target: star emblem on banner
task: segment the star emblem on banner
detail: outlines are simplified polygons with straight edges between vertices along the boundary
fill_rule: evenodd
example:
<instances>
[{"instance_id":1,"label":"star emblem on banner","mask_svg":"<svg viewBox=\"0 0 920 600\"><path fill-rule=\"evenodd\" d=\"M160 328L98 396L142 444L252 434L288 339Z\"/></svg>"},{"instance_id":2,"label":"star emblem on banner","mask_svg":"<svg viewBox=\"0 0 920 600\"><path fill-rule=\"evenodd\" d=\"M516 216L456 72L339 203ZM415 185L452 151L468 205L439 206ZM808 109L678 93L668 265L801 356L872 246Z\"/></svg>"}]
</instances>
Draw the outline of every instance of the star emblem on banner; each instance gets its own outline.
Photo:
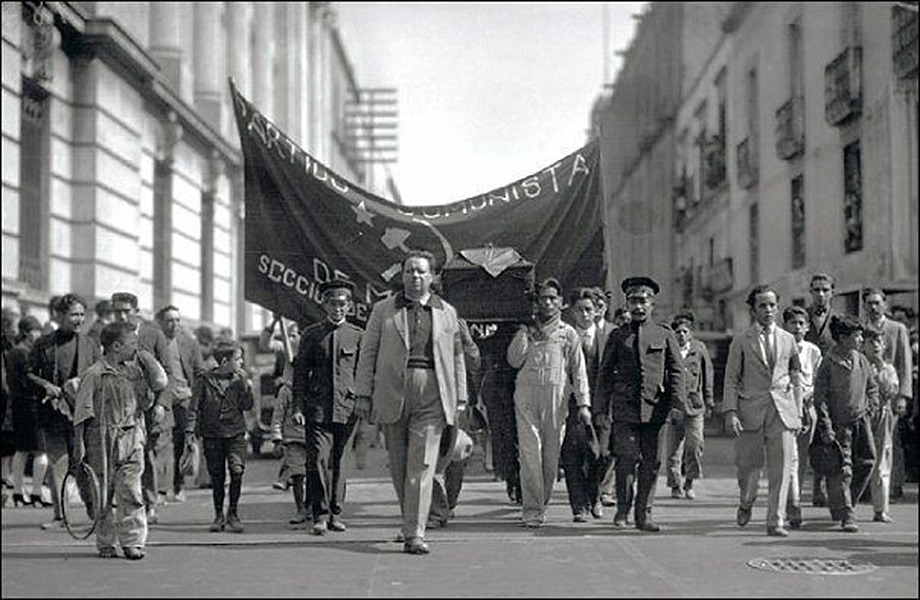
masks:
<instances>
[{"instance_id":1,"label":"star emblem on banner","mask_svg":"<svg viewBox=\"0 0 920 600\"><path fill-rule=\"evenodd\" d=\"M356 222L365 224L371 227L375 226L374 225L372 220L375 215L366 209L366 204L363 199L359 204L351 206L351 209L356 213Z\"/></svg>"}]
</instances>

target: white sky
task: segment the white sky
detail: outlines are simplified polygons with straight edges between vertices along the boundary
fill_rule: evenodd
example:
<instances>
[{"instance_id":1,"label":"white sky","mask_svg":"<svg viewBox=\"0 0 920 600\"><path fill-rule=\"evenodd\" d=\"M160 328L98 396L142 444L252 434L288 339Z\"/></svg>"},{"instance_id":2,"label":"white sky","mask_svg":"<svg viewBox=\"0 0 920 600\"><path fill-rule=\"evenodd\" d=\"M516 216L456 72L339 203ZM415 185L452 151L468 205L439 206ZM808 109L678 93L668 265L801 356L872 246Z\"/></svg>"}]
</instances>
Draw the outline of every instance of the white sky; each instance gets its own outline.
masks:
<instances>
[{"instance_id":1,"label":"white sky","mask_svg":"<svg viewBox=\"0 0 920 600\"><path fill-rule=\"evenodd\" d=\"M603 3L363 3L337 2L341 36L361 87L398 87L399 131L399 162L391 167L404 202L408 205L447 203L480 194L540 170L585 144L591 107L604 82L604 42ZM613 53L628 46L636 24L630 15L641 12L642 2L609 2L610 75L616 74L621 59Z\"/></svg>"}]
</instances>

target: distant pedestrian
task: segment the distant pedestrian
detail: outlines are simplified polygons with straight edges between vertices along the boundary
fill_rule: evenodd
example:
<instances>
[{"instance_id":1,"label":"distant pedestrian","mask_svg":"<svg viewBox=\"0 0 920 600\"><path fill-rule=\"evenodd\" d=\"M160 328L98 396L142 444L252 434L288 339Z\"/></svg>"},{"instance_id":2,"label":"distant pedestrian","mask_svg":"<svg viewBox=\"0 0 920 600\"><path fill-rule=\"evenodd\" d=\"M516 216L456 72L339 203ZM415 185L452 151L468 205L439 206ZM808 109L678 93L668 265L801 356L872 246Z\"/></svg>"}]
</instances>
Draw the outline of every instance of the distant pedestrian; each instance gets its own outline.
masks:
<instances>
[{"instance_id":1,"label":"distant pedestrian","mask_svg":"<svg viewBox=\"0 0 920 600\"><path fill-rule=\"evenodd\" d=\"M879 388L879 408L872 416L871 421L876 453L876 461L870 476L870 484L871 496L875 512L873 521L887 523L891 522L889 493L892 465L894 423L893 405L897 402L900 387L897 373L893 365L885 361L885 339L882 331L870 326L866 328L863 352L868 359Z\"/></svg>"},{"instance_id":2,"label":"distant pedestrian","mask_svg":"<svg viewBox=\"0 0 920 600\"><path fill-rule=\"evenodd\" d=\"M14 507L22 504L37 507L45 507L53 505L44 500L42 491L48 464L47 454L41 450L41 411L39 389L27 376L27 363L30 352L41 335L42 324L36 317L28 315L19 320L18 325L19 332L14 347L6 353L7 378L12 412L13 436L12 441L16 452L12 464ZM29 455L33 456L32 485L30 494L25 494L24 481L24 472Z\"/></svg>"},{"instance_id":3,"label":"distant pedestrian","mask_svg":"<svg viewBox=\"0 0 920 600\"><path fill-rule=\"evenodd\" d=\"M635 527L641 531L656 532L661 528L652 519L652 510L659 469L659 433L671 410L682 406L685 401L683 364L676 336L668 326L651 321L659 285L650 277L629 277L620 284L632 316L630 323L613 330L606 344L599 370L595 394L597 405L594 409L595 415L612 414L611 440L616 461L616 502L615 527L626 527L630 510L635 506Z\"/></svg>"},{"instance_id":4,"label":"distant pedestrian","mask_svg":"<svg viewBox=\"0 0 920 600\"><path fill-rule=\"evenodd\" d=\"M59 493L73 453L73 402L83 374L100 356L100 347L83 332L86 303L81 297L74 294L66 294L59 299L56 305L59 321L57 329L39 339L32 348L27 364L28 378L40 388L42 396L41 421L39 450L47 453L52 475L53 520L43 525L46 530L63 526Z\"/></svg>"},{"instance_id":5,"label":"distant pedestrian","mask_svg":"<svg viewBox=\"0 0 920 600\"><path fill-rule=\"evenodd\" d=\"M226 529L236 533L242 533L244 528L239 515L238 506L241 493L246 453L246 426L244 412L252 409L254 400L251 382L243 369L242 349L236 343L223 341L216 345L214 355L219 367L198 378L189 407L186 431L186 444L194 444L196 436L201 441L212 483L212 494L215 516L209 528L213 533ZM228 509L225 517L223 509L225 490L224 486L227 470L230 476Z\"/></svg>"},{"instance_id":6,"label":"distant pedestrian","mask_svg":"<svg viewBox=\"0 0 920 600\"><path fill-rule=\"evenodd\" d=\"M302 525L312 518L312 511L307 510L305 497L306 467L307 457L306 432L303 421L299 423L294 419L295 411L293 396L293 367L289 365L282 380L281 387L277 393L273 409L271 426L273 443L282 445L282 463L281 470L285 479L290 478L292 494L295 506L295 513L289 520L290 525ZM277 484L282 481L280 475Z\"/></svg>"},{"instance_id":7,"label":"distant pedestrian","mask_svg":"<svg viewBox=\"0 0 920 600\"><path fill-rule=\"evenodd\" d=\"M609 451L597 455L593 452L602 450L598 447L596 432L592 424L586 424L580 421L576 395L572 394L566 399L567 413L560 462L565 474L565 482L574 522L587 522L589 514L595 518L600 518L604 515L598 488L608 463ZM589 404L593 404L592 392L596 383L598 370L601 358L602 332L595 318L597 312L596 295L586 288L578 288L570 298L570 307L573 317L574 328L578 336L584 361L589 390Z\"/></svg>"},{"instance_id":8,"label":"distant pedestrian","mask_svg":"<svg viewBox=\"0 0 920 600\"><path fill-rule=\"evenodd\" d=\"M802 392L802 427L796 438L796 452L793 458L789 494L787 504L787 515L790 528L799 530L804 524L801 508L801 498L806 470L809 460L809 449L813 440L817 416L814 407L814 377L821 362L822 354L818 346L806 340L805 336L809 330L809 316L807 310L799 306L790 306L783 311L784 328L795 337L800 365Z\"/></svg>"},{"instance_id":9,"label":"distant pedestrian","mask_svg":"<svg viewBox=\"0 0 920 600\"><path fill-rule=\"evenodd\" d=\"M668 485L671 489L671 498L695 499L694 481L702 477L702 460L704 449L704 436L705 420L711 416L714 404L713 388L714 380L712 360L704 343L694 338L693 332L695 320L692 312L686 311L675 316L670 325L676 336L684 366L686 401L683 406L672 409L668 419L666 450L668 474Z\"/></svg>"},{"instance_id":10,"label":"distant pedestrian","mask_svg":"<svg viewBox=\"0 0 920 600\"><path fill-rule=\"evenodd\" d=\"M158 472L164 460L163 456L171 443L171 435L173 424L171 397L166 389L158 386L152 377L153 369L143 368L139 371L144 376L135 382L139 386L138 399L145 411L145 464L142 478L148 524L157 524L159 519L156 510L159 500ZM134 323L137 329L139 353L136 360L143 366L153 358L167 376L171 375L171 362L169 358L169 344L163 331L156 325L140 317L138 297L131 292L116 292L111 295L112 313L115 321Z\"/></svg>"},{"instance_id":11,"label":"distant pedestrian","mask_svg":"<svg viewBox=\"0 0 920 600\"><path fill-rule=\"evenodd\" d=\"M97 343L101 345L101 333L105 325L114 321L114 317L112 311L110 299L104 299L97 302L94 307L95 319L93 323L88 327L87 335L93 339Z\"/></svg>"},{"instance_id":12,"label":"distant pedestrian","mask_svg":"<svg viewBox=\"0 0 920 600\"><path fill-rule=\"evenodd\" d=\"M808 329L805 335L804 340L817 346L823 356L827 354L834 344L829 325L833 317L844 317L843 313L832 308L832 302L835 292L835 278L830 273L818 272L812 275L809 286L811 302L807 309L808 313ZM812 503L815 507L826 507L825 478L819 472L813 472Z\"/></svg>"},{"instance_id":13,"label":"distant pedestrian","mask_svg":"<svg viewBox=\"0 0 920 600\"><path fill-rule=\"evenodd\" d=\"M858 532L854 513L856 505L868 485L875 460L875 449L871 419L879 408L879 391L873 371L868 359L859 350L863 342L863 327L855 317L832 318L830 328L836 344L824 357L815 377L815 405L818 416L816 435L824 446L837 441L842 453L842 464L839 470L827 477L828 504L832 520L840 522L843 532Z\"/></svg>"},{"instance_id":14,"label":"distant pedestrian","mask_svg":"<svg viewBox=\"0 0 920 600\"><path fill-rule=\"evenodd\" d=\"M757 285L748 294L747 303L755 322L748 330L736 336L731 342L725 373L723 400L725 428L736 440L735 448L740 500L737 516L737 524L743 528L750 521L765 457L769 487L766 521L767 535L785 537L789 535L784 526L796 437L801 428L802 394L799 354L793 335L777 327L775 322L780 296L770 285Z\"/></svg>"},{"instance_id":15,"label":"distant pedestrian","mask_svg":"<svg viewBox=\"0 0 920 600\"><path fill-rule=\"evenodd\" d=\"M170 305L159 310L156 315L156 319L167 340L167 359L169 363L169 385L168 392L170 397L173 417L173 428L171 434L173 459L172 464L172 479L171 484L174 502L185 502L185 479L179 464L185 445L184 435L188 408L196 380L204 371L202 356L197 340L185 332L181 325L181 314L177 307Z\"/></svg>"},{"instance_id":16,"label":"distant pedestrian","mask_svg":"<svg viewBox=\"0 0 920 600\"><path fill-rule=\"evenodd\" d=\"M885 343L883 359L893 365L897 373L899 386L898 397L893 406L895 420L893 439L891 490L890 494L892 498L900 498L903 494L903 486L905 479L905 468L904 445L911 440L903 439L902 432L909 428L900 426L903 419L906 425L909 418L908 409L912 401L913 389L913 358L910 343L910 333L905 325L888 317L886 313L888 308L886 294L880 288L867 288L861 293L866 315L866 324L880 330Z\"/></svg>"},{"instance_id":17,"label":"distant pedestrian","mask_svg":"<svg viewBox=\"0 0 920 600\"><path fill-rule=\"evenodd\" d=\"M105 354L85 372L77 393L74 416L75 442L74 461L79 464L85 459L98 476L103 506L95 508L102 510L95 533L97 550L101 558L115 558L116 543L120 543L126 560L144 559L147 527L141 479L143 467L143 412L136 399L136 389L131 378L125 375L125 370L140 368L131 363L137 351L137 336L133 324L125 322L107 324L99 336Z\"/></svg>"}]
</instances>

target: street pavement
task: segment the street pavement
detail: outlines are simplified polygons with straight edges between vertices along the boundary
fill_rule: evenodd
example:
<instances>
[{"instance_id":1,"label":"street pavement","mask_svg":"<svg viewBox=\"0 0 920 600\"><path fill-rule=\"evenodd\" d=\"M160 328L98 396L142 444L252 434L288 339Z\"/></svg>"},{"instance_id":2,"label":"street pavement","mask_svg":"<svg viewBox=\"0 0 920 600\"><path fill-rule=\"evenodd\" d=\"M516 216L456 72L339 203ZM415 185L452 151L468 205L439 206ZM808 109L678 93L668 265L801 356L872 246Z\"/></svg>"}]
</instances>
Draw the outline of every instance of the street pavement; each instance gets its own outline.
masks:
<instances>
[{"instance_id":1,"label":"street pavement","mask_svg":"<svg viewBox=\"0 0 920 600\"><path fill-rule=\"evenodd\" d=\"M621 597L646 596L776 597L781 596L918 597L918 546L917 483L907 484L905 498L892 506L893 524L872 523L872 505L858 506L859 534L842 534L824 509L805 507L806 527L784 539L765 536L765 486L748 527L741 529L735 523L737 495L730 439L707 439L707 478L697 483L697 500L671 499L661 477L654 518L664 527L657 535L613 528L611 508L600 521L573 524L563 482L557 482L545 527L535 530L521 527L518 508L509 503L503 485L484 472L479 455L475 454L455 518L447 527L428 531L432 555L410 557L393 539L399 528L398 510L382 450L371 450L366 470L356 471L351 456L346 457L349 480L345 518L349 531L317 537L286 524L294 509L290 494L271 488L279 463L275 460L252 460L247 464L241 508L246 533L209 533L206 528L212 516L209 490L189 489L186 503L170 502L160 510L160 524L151 526L144 561L99 560L91 543L74 541L63 531L41 531L39 525L50 518L50 509L4 508L2 512L2 597L208 596L212 597L535 596ZM854 564L870 563L876 569L860 574L777 573L754 569L747 563L763 558L847 559Z\"/></svg>"}]
</instances>

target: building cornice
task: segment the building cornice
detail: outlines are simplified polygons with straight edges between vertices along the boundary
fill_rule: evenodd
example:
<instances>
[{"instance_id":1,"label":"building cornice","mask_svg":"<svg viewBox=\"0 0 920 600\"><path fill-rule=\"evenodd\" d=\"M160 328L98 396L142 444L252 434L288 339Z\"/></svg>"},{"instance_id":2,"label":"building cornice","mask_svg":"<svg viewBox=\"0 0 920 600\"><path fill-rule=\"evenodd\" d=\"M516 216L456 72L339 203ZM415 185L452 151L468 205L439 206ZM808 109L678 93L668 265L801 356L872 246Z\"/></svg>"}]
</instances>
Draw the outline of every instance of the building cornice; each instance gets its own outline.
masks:
<instances>
[{"instance_id":1,"label":"building cornice","mask_svg":"<svg viewBox=\"0 0 920 600\"><path fill-rule=\"evenodd\" d=\"M164 115L174 113L184 131L186 138L209 150L216 150L227 164L228 170L240 169L242 165L242 155L218 132L213 129L164 79L159 65L134 38L111 18L90 18L79 2L50 2L45 5L57 15L56 23L62 34L62 49L71 57L98 58L117 71L141 94L143 98Z\"/></svg>"}]
</instances>

